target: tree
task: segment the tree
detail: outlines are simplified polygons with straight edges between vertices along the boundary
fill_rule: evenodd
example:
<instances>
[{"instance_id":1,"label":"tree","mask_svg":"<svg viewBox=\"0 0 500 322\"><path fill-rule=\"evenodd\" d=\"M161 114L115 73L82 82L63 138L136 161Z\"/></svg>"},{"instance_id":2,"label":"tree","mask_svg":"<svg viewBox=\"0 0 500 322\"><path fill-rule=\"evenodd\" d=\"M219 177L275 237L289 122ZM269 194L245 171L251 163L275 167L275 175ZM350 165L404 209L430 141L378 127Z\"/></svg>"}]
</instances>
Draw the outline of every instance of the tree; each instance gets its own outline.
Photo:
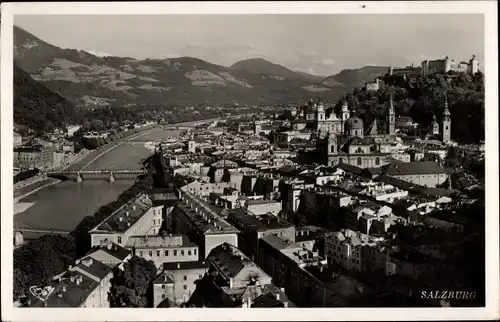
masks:
<instances>
[{"instance_id":1,"label":"tree","mask_svg":"<svg viewBox=\"0 0 500 322\"><path fill-rule=\"evenodd\" d=\"M24 245L19 248L14 250L14 298L17 298L27 292L29 287L33 285L45 286L54 276L64 271L76 258L76 250L73 238L67 236L66 235L45 235Z\"/></svg>"},{"instance_id":2,"label":"tree","mask_svg":"<svg viewBox=\"0 0 500 322\"><path fill-rule=\"evenodd\" d=\"M109 294L109 298L111 307L152 307L152 294L151 283L157 275L157 270L153 261L148 261L140 257L134 257L124 264L123 270L116 270L111 281L111 288Z\"/></svg>"}]
</instances>

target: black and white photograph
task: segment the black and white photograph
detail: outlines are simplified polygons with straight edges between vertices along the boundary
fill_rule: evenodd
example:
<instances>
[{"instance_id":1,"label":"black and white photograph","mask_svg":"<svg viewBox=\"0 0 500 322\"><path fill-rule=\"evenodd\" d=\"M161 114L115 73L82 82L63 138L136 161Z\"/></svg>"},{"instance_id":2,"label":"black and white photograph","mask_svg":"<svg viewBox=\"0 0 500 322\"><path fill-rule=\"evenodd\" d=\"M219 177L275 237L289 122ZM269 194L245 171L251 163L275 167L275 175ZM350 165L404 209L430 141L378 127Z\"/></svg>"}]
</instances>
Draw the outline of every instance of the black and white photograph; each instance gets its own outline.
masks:
<instances>
[{"instance_id":1,"label":"black and white photograph","mask_svg":"<svg viewBox=\"0 0 500 322\"><path fill-rule=\"evenodd\" d=\"M439 319L441 312L454 312L454 317L499 319L498 106L497 2L444 1L418 3L278 2L195 4L137 3L54 4L2 4L2 305L7 321L64 320L181 320L191 313L191 319L252 319L253 312L262 312L253 319L344 319ZM58 309L87 308L68 315L59 315ZM416 310L394 316L390 312L399 308ZM110 308L100 317L91 311L96 308ZM221 311L213 309L246 308L250 311ZM316 315L317 308L332 309ZM372 312L382 307L385 315ZM338 308L354 310L340 314Z\"/></svg>"}]
</instances>

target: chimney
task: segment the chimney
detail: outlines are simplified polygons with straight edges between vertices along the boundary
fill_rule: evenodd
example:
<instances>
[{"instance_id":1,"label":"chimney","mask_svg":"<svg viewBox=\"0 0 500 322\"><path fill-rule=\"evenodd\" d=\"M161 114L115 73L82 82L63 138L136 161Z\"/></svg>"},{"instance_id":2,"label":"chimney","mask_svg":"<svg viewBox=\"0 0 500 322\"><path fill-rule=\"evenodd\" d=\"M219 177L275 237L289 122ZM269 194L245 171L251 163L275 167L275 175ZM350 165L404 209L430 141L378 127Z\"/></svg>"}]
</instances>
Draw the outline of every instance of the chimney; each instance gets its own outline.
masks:
<instances>
[{"instance_id":1,"label":"chimney","mask_svg":"<svg viewBox=\"0 0 500 322\"><path fill-rule=\"evenodd\" d=\"M108 241L106 246L108 250L111 250L113 245L110 241Z\"/></svg>"},{"instance_id":2,"label":"chimney","mask_svg":"<svg viewBox=\"0 0 500 322\"><path fill-rule=\"evenodd\" d=\"M58 293L57 296L60 298L62 298L62 293Z\"/></svg>"},{"instance_id":3,"label":"chimney","mask_svg":"<svg viewBox=\"0 0 500 322\"><path fill-rule=\"evenodd\" d=\"M71 282L75 282L75 277L73 274L71 277L70 275L70 280Z\"/></svg>"},{"instance_id":4,"label":"chimney","mask_svg":"<svg viewBox=\"0 0 500 322\"><path fill-rule=\"evenodd\" d=\"M276 295L276 300L280 301L278 300L280 300L280 295L278 292Z\"/></svg>"},{"instance_id":5,"label":"chimney","mask_svg":"<svg viewBox=\"0 0 500 322\"><path fill-rule=\"evenodd\" d=\"M286 302L283 302L284 307L287 308L288 308L288 304L289 306L288 301L284 301Z\"/></svg>"},{"instance_id":6,"label":"chimney","mask_svg":"<svg viewBox=\"0 0 500 322\"><path fill-rule=\"evenodd\" d=\"M85 258L83 261L82 259L82 264L86 266L86 267L90 267L92 265L93 261L94 260L90 257Z\"/></svg>"},{"instance_id":7,"label":"chimney","mask_svg":"<svg viewBox=\"0 0 500 322\"><path fill-rule=\"evenodd\" d=\"M120 217L118 218L119 222L122 222L124 220L122 219L124 218Z\"/></svg>"},{"instance_id":8,"label":"chimney","mask_svg":"<svg viewBox=\"0 0 500 322\"><path fill-rule=\"evenodd\" d=\"M62 288L62 292L66 292L67 291L66 286L63 286Z\"/></svg>"},{"instance_id":9,"label":"chimney","mask_svg":"<svg viewBox=\"0 0 500 322\"><path fill-rule=\"evenodd\" d=\"M80 285L81 281L81 276L78 276L75 280L76 284L79 285Z\"/></svg>"}]
</instances>

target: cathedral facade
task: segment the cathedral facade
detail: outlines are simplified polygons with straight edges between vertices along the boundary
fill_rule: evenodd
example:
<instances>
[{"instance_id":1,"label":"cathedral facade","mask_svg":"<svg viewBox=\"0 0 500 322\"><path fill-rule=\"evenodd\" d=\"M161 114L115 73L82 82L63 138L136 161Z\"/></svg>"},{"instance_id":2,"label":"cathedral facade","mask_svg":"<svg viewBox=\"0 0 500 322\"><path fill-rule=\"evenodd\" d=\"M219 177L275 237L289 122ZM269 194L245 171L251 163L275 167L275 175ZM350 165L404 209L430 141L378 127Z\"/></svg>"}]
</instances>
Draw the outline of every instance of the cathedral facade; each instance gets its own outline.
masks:
<instances>
[{"instance_id":1,"label":"cathedral facade","mask_svg":"<svg viewBox=\"0 0 500 322\"><path fill-rule=\"evenodd\" d=\"M327 116L323 103L319 101L317 102L310 100L308 104L305 108L300 107L296 114L298 116L296 120L292 121L293 130L301 131L306 128L316 132L340 134L344 132L344 125L350 117L350 112L345 101L342 107L341 113L338 115L333 111Z\"/></svg>"},{"instance_id":2,"label":"cathedral facade","mask_svg":"<svg viewBox=\"0 0 500 322\"><path fill-rule=\"evenodd\" d=\"M386 130L381 129L376 119L372 123L366 131L362 119L350 113L347 106L347 102L343 101L341 117L337 117L338 123L324 123L317 119L318 128L323 129L322 134L317 141L317 151L322 163L332 167L342 163L364 168L371 167L380 167L391 162L392 160L391 156L394 151L396 146L395 125L395 115L393 103L391 95L389 110L387 117L387 123L388 125Z\"/></svg>"}]
</instances>

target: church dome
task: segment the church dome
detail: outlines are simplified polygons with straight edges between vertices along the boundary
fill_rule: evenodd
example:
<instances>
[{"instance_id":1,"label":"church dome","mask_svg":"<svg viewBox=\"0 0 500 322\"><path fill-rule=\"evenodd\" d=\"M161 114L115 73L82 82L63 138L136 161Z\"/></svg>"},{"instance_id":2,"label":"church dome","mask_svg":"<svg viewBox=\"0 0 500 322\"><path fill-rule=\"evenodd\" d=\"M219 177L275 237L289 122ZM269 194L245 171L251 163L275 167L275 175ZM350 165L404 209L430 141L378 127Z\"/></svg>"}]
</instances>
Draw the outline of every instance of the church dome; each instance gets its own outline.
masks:
<instances>
[{"instance_id":1,"label":"church dome","mask_svg":"<svg viewBox=\"0 0 500 322\"><path fill-rule=\"evenodd\" d=\"M346 122L346 129L350 130L353 129L359 129L363 130L364 129L363 122L359 117L353 116L354 117L350 117Z\"/></svg>"}]
</instances>

